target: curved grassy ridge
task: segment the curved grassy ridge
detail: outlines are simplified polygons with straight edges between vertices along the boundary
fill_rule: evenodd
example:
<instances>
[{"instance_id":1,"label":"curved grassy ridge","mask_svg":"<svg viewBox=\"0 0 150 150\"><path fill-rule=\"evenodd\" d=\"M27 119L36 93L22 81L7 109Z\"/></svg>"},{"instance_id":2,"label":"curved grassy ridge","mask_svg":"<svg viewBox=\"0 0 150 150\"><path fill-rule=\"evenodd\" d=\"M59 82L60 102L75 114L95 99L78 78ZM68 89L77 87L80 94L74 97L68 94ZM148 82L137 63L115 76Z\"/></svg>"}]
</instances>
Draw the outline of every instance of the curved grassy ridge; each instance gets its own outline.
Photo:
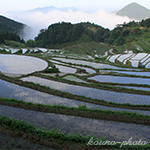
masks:
<instances>
[{"instance_id":1,"label":"curved grassy ridge","mask_svg":"<svg viewBox=\"0 0 150 150\"><path fill-rule=\"evenodd\" d=\"M30 88L36 90L46 93L59 96L61 97L70 98L68 99L73 99L81 101L95 104L100 105L115 107L126 108L138 110L148 110L149 112L150 108L150 105L134 105L127 103L122 104L113 102L109 102L102 100L95 99L89 98L82 96L72 94L67 92L63 92L58 90L51 89L51 88L30 82L24 82L18 79L12 78L7 77L3 75L0 75L0 78L3 80L13 83L18 84L18 85Z\"/></svg>"},{"instance_id":2,"label":"curved grassy ridge","mask_svg":"<svg viewBox=\"0 0 150 150\"><path fill-rule=\"evenodd\" d=\"M8 106L24 108L24 109L37 111L44 112L60 114L72 115L73 116L78 116L95 119L99 119L108 120L125 122L132 123L148 125L150 125L150 116L141 114L133 113L135 112L117 111L106 110L94 109L86 108L86 105L79 106L78 108L76 107L72 107L56 105L50 105L38 104L34 104L30 102L19 101L14 99L2 98L0 98L0 104Z\"/></svg>"},{"instance_id":3,"label":"curved grassy ridge","mask_svg":"<svg viewBox=\"0 0 150 150\"><path fill-rule=\"evenodd\" d=\"M58 144L59 144L58 147L60 148L64 148L64 147L68 149L69 148L73 149L78 147L78 149L80 148L84 149L85 148L89 149L94 148L108 148L106 149L113 148L120 148L121 144L118 143L114 145L96 145L96 144L92 146L88 145L89 142L92 137L94 141L98 141L99 143L103 141L106 141L105 138L100 139L90 136L83 136L79 134L77 135L72 135L74 134L69 135L61 133L57 130L50 130L48 131L44 129L39 129L33 125L30 124L25 122L26 121L11 119L6 117L0 116L0 125L5 128L13 131L16 132L21 136L25 134L26 136L26 138L33 139L37 139L37 142L39 142L42 140L40 139L45 140L49 142L53 141ZM146 145L128 145L122 146L122 148L129 149L150 149L150 142Z\"/></svg>"}]
</instances>

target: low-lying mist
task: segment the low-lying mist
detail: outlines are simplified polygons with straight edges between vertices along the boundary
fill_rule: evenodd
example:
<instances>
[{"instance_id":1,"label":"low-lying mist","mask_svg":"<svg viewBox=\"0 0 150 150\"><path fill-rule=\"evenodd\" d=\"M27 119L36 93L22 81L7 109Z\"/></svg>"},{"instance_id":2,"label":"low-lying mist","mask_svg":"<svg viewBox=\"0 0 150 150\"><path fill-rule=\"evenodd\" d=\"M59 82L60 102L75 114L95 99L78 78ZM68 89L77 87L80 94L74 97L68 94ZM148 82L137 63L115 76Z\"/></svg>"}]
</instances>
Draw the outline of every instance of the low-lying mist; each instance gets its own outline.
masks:
<instances>
[{"instance_id":1,"label":"low-lying mist","mask_svg":"<svg viewBox=\"0 0 150 150\"><path fill-rule=\"evenodd\" d=\"M114 13L109 13L106 11L102 9L100 9L100 10L94 13L88 13L78 10L76 11L70 10L66 12L67 11L56 10L50 11L46 13L43 13L39 11L35 12L30 11L22 12L17 13L17 12L9 14L7 12L7 16L9 16L13 19L17 21L21 22L31 27L33 29L29 31L27 27L25 27L23 32L26 33L23 37L25 40L32 39L38 35L40 29L44 29L48 28L48 26L54 23L65 21L64 22L78 23L81 22L86 22L88 21L92 23L97 24L105 28L113 29L115 26L115 25L130 21L132 20L127 17L124 17L118 16Z\"/></svg>"}]
</instances>

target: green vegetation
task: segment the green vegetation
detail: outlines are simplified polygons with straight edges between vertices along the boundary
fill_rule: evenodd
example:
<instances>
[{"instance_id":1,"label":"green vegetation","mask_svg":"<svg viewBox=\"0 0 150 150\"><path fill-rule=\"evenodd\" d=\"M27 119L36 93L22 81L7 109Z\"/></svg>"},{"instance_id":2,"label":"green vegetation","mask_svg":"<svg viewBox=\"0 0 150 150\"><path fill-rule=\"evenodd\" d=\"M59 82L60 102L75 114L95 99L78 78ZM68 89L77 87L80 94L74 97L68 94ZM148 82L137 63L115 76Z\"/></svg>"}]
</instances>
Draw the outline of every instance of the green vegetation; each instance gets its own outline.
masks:
<instances>
[{"instance_id":1,"label":"green vegetation","mask_svg":"<svg viewBox=\"0 0 150 150\"><path fill-rule=\"evenodd\" d=\"M93 29L96 28L97 31L103 30L102 34L109 31L108 29L105 29L97 25L92 24L88 22L86 23L82 23L74 24L62 22L63 23L58 23L50 25L46 31L41 33L35 39L37 46L42 47L52 48L55 47L60 47L61 44L68 43L76 42L77 43L84 42L88 42L95 41L95 35L98 42L103 42L103 38L102 41L95 32L95 30L93 33ZM104 35L103 37L105 37Z\"/></svg>"},{"instance_id":2,"label":"green vegetation","mask_svg":"<svg viewBox=\"0 0 150 150\"><path fill-rule=\"evenodd\" d=\"M5 40L4 44L5 42L5 45L15 48L25 48L26 47L24 43L22 43L15 41L9 40Z\"/></svg>"},{"instance_id":3,"label":"green vegetation","mask_svg":"<svg viewBox=\"0 0 150 150\"><path fill-rule=\"evenodd\" d=\"M5 17L0 15L0 32L9 32L17 34L19 34L24 27L24 24L20 23Z\"/></svg>"},{"instance_id":4,"label":"green vegetation","mask_svg":"<svg viewBox=\"0 0 150 150\"><path fill-rule=\"evenodd\" d=\"M52 68L45 69L43 72L46 73L60 73L59 69L55 67L57 66L53 65Z\"/></svg>"},{"instance_id":5,"label":"green vegetation","mask_svg":"<svg viewBox=\"0 0 150 150\"><path fill-rule=\"evenodd\" d=\"M36 42L33 40L31 39L27 41L26 44L27 47L35 47L36 46Z\"/></svg>"},{"instance_id":6,"label":"green vegetation","mask_svg":"<svg viewBox=\"0 0 150 150\"><path fill-rule=\"evenodd\" d=\"M95 57L95 54L102 55L104 55L105 52L111 49L111 46L107 45L109 44L105 44L98 42L93 41L91 42L82 42L77 44L73 44L69 46L67 45L65 45L65 54L73 54L84 55L82 54L86 55L90 55L94 57ZM94 52L95 51L97 52Z\"/></svg>"},{"instance_id":7,"label":"green vegetation","mask_svg":"<svg viewBox=\"0 0 150 150\"><path fill-rule=\"evenodd\" d=\"M4 104L6 104L13 107L18 107L30 110L34 110L42 112L55 113L70 115L83 117L97 119L102 119L116 121L120 121L133 123L140 124L146 124L150 125L150 116L136 113L132 112L122 111L112 111L108 109L104 110L96 109L91 109L86 107L86 105L82 105L78 107L72 107L56 105L52 105L36 104L30 102L26 102L13 99L4 98L0 98L0 104L6 105Z\"/></svg>"},{"instance_id":8,"label":"green vegetation","mask_svg":"<svg viewBox=\"0 0 150 150\"><path fill-rule=\"evenodd\" d=\"M117 26L117 27L110 31L110 30L94 24L89 23L89 22L74 24L62 22L63 23L57 23L49 26L48 29L43 32L42 32L35 38L36 44L36 46L39 46L49 48L65 48L65 53L68 53L85 54L94 56L95 55L94 51L96 50L98 53L96 54L104 54L105 51L110 49L112 47L108 45L115 45L118 47L115 47L114 52L119 53L123 53L126 49L131 50L135 52L139 52L137 45L142 47L143 51L148 52L149 52L149 46L150 48L149 39L149 34L150 30L149 29L150 19L145 19L147 20L143 20L140 22L130 21L129 23L125 23Z\"/></svg>"},{"instance_id":9,"label":"green vegetation","mask_svg":"<svg viewBox=\"0 0 150 150\"><path fill-rule=\"evenodd\" d=\"M59 148L64 148L64 146L68 149L72 148L71 149L77 148L76 144L80 145L78 147L78 149L85 148L90 148L88 149L95 148L101 148L99 147L106 148L120 148L120 145L122 144L108 145L99 146L101 145L95 146L97 145L91 146L87 145L87 144L90 140L92 137L93 136L83 136L79 134L77 135L70 134L72 135L61 133L57 130L47 130L43 128L44 129L39 129L33 125L27 123L21 120L17 120L8 118L6 117L0 116L0 125L3 127L7 129L11 129L12 131L20 133L27 134L27 137L34 139L39 139L39 141L42 139L47 141L51 141L51 140L58 144L59 142ZM150 147L149 143L148 145L141 146L137 145L126 145L122 147L125 147L127 149L131 149L140 148L141 150L144 149L149 149ZM106 141L106 139L104 138L100 139L93 137L95 139L92 140L97 141Z\"/></svg>"},{"instance_id":10,"label":"green vegetation","mask_svg":"<svg viewBox=\"0 0 150 150\"><path fill-rule=\"evenodd\" d=\"M26 42L22 39L20 39L20 38L17 34L9 32L0 32L0 44L3 43L5 44L6 41L6 44L10 44L10 42L4 40L11 40L12 42L12 40L17 42L24 43ZM12 43L11 42L11 44L12 44Z\"/></svg>"}]
</instances>

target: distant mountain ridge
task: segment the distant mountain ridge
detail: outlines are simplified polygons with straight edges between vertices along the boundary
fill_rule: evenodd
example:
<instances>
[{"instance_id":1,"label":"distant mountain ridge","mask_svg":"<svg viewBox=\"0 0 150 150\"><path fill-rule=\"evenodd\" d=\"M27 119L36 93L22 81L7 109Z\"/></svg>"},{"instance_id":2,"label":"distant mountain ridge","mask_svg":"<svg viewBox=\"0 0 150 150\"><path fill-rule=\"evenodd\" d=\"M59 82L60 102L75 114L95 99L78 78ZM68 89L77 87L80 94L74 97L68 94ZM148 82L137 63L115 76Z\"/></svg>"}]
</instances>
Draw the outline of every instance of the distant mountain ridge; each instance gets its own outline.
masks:
<instances>
[{"instance_id":1,"label":"distant mountain ridge","mask_svg":"<svg viewBox=\"0 0 150 150\"><path fill-rule=\"evenodd\" d=\"M65 7L59 8L52 6L48 6L46 7L40 7L30 10L26 11L29 12L38 12L39 11L43 13L47 13L51 11L57 10L67 12L70 10L75 11L80 10L74 7Z\"/></svg>"},{"instance_id":2,"label":"distant mountain ridge","mask_svg":"<svg viewBox=\"0 0 150 150\"><path fill-rule=\"evenodd\" d=\"M148 18L150 18L150 10L146 8L143 6L139 5L139 4L134 2L134 3L129 4L117 12L116 14L122 16L127 16L132 19L140 20Z\"/></svg>"}]
</instances>

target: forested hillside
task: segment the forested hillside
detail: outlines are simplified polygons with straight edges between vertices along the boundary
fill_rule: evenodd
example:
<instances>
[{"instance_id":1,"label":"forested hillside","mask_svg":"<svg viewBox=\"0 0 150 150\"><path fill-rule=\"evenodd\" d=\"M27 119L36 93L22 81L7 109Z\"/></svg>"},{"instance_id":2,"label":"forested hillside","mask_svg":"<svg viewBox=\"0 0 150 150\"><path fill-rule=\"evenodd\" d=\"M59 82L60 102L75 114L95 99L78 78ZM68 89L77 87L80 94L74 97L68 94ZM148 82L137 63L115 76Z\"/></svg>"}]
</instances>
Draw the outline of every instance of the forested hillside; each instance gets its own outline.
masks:
<instances>
[{"instance_id":1,"label":"forested hillside","mask_svg":"<svg viewBox=\"0 0 150 150\"><path fill-rule=\"evenodd\" d=\"M24 40L20 38L19 34L22 34L22 29L23 29L25 25L23 24L10 19L3 16L0 16L0 44L3 43L5 43L5 40L10 40L18 42L25 43L25 41Z\"/></svg>"},{"instance_id":2,"label":"forested hillside","mask_svg":"<svg viewBox=\"0 0 150 150\"><path fill-rule=\"evenodd\" d=\"M82 23L74 24L62 22L63 23L58 23L50 25L46 31L40 33L35 39L37 46L44 47L52 47L56 45L59 45L64 43L75 42L84 42L97 41L101 40L101 37L96 33L101 30L102 34L109 32L109 30L107 29L105 29L97 25L92 24L88 22L86 23ZM106 36L110 36L108 35L106 34Z\"/></svg>"},{"instance_id":3,"label":"forested hillside","mask_svg":"<svg viewBox=\"0 0 150 150\"><path fill-rule=\"evenodd\" d=\"M145 19L147 20L142 20L141 22L137 22L133 21L128 23L117 25L117 27L112 30L106 29L98 25L93 24L88 22L84 23L73 24L69 23L65 23L65 22L53 24L49 26L47 30L41 30L40 34L35 38L36 44L37 46L44 47L50 47L48 48L58 47L62 44L67 43L71 43L75 42L76 43L85 42L89 42L93 41L98 42L103 42L108 44L113 45L119 46L127 43L136 41L142 36L148 33L150 33L149 26L150 28L150 19Z\"/></svg>"},{"instance_id":4,"label":"forested hillside","mask_svg":"<svg viewBox=\"0 0 150 150\"><path fill-rule=\"evenodd\" d=\"M9 32L0 32L0 44L3 43L5 43L5 40L10 40L22 43L24 43L26 42L17 35L17 34Z\"/></svg>"},{"instance_id":5,"label":"forested hillside","mask_svg":"<svg viewBox=\"0 0 150 150\"><path fill-rule=\"evenodd\" d=\"M10 19L3 16L0 16L0 32L10 32L18 34L20 33L24 26L24 24L20 23Z\"/></svg>"}]
</instances>

